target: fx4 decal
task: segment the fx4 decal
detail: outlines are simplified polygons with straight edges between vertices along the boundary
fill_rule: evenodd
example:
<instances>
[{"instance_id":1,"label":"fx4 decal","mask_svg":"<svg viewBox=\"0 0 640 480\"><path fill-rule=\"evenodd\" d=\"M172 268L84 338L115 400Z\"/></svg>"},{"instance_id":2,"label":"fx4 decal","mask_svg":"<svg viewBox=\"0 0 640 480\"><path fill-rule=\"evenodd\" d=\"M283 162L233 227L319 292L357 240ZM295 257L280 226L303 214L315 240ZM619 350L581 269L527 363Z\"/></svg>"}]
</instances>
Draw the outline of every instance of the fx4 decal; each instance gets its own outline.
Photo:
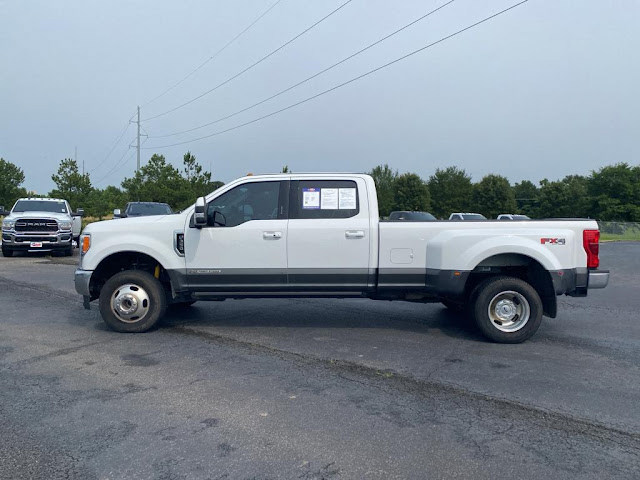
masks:
<instances>
[{"instance_id":1,"label":"fx4 decal","mask_svg":"<svg viewBox=\"0 0 640 480\"><path fill-rule=\"evenodd\" d=\"M544 237L540 239L541 244L561 245L565 245L566 241L565 238L544 238Z\"/></svg>"}]
</instances>

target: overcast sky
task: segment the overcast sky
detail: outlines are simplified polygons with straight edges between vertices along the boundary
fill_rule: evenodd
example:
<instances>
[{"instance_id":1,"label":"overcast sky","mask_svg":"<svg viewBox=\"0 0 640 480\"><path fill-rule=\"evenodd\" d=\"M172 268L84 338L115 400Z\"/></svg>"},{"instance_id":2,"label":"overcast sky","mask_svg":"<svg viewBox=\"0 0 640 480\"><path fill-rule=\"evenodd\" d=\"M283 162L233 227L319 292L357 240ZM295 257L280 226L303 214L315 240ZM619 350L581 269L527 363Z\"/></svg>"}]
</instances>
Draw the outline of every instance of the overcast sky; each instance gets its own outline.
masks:
<instances>
[{"instance_id":1,"label":"overcast sky","mask_svg":"<svg viewBox=\"0 0 640 480\"><path fill-rule=\"evenodd\" d=\"M584 174L617 161L638 165L640 146L640 1L634 0L532 0L498 17L352 83L276 115L218 135L211 135L269 114L334 87L451 34L517 2L458 0L364 53L274 99L213 125L175 136L152 138L197 127L237 112L311 76L442 5L448 0L354 0L276 53L214 91L170 113L151 119L183 104L225 82L334 11L347 0L128 0L0 0L0 156L24 169L27 188L43 194L55 187L51 179L63 158L76 155L97 187L116 185L135 171L135 125L128 123L140 105L144 137L141 164L158 152L179 168L188 149L215 178L226 182L245 174L279 172L284 164L294 171L367 171L384 162L400 172L415 172L426 180L436 169L454 165L466 170L476 182L489 172L505 175L510 181L558 179L570 174ZM218 51L272 6L258 22L216 56ZM165 94L156 98L215 55L200 69Z\"/></svg>"}]
</instances>

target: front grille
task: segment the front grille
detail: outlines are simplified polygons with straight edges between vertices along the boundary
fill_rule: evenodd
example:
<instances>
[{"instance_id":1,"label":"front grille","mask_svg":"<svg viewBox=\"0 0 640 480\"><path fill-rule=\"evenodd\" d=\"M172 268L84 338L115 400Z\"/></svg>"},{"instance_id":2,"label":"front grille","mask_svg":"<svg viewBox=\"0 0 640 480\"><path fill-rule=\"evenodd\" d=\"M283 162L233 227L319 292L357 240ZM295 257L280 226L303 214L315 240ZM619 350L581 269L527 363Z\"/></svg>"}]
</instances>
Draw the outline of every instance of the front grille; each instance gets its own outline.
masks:
<instances>
[{"instance_id":1,"label":"front grille","mask_svg":"<svg viewBox=\"0 0 640 480\"><path fill-rule=\"evenodd\" d=\"M47 219L17 219L15 226L15 232L56 232L58 229L58 225L55 220Z\"/></svg>"},{"instance_id":2,"label":"front grille","mask_svg":"<svg viewBox=\"0 0 640 480\"><path fill-rule=\"evenodd\" d=\"M15 243L23 243L38 242L57 243L57 237L46 236L15 236Z\"/></svg>"}]
</instances>

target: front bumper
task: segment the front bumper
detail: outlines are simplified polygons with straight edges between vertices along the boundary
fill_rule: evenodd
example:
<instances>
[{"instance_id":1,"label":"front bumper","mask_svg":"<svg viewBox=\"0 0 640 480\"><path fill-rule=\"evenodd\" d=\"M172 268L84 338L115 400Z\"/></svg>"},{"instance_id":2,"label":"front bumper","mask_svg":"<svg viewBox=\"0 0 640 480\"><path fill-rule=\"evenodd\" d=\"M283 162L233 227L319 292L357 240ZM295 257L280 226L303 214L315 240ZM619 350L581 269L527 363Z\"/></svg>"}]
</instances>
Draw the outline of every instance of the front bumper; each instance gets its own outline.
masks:
<instances>
[{"instance_id":1,"label":"front bumper","mask_svg":"<svg viewBox=\"0 0 640 480\"><path fill-rule=\"evenodd\" d=\"M33 252L40 251L48 251L68 249L72 244L73 236L71 231L51 232L23 233L18 233L14 231L10 231L2 230L2 247L17 251L29 251Z\"/></svg>"},{"instance_id":2,"label":"front bumper","mask_svg":"<svg viewBox=\"0 0 640 480\"><path fill-rule=\"evenodd\" d=\"M93 271L82 270L80 268L75 271L74 280L76 292L84 297L90 297L90 282Z\"/></svg>"}]
</instances>

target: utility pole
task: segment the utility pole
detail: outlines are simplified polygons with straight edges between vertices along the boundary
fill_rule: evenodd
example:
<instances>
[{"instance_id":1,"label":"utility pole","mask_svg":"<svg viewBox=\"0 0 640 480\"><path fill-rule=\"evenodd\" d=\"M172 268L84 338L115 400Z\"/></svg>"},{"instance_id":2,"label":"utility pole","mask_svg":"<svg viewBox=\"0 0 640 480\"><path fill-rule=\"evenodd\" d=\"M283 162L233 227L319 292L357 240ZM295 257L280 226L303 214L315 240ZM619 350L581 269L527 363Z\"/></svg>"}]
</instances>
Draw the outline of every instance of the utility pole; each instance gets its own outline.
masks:
<instances>
[{"instance_id":1,"label":"utility pole","mask_svg":"<svg viewBox=\"0 0 640 480\"><path fill-rule=\"evenodd\" d=\"M74 153L74 161L77 167L77 146L75 146ZM82 174L84 177L84 168L83 166Z\"/></svg>"},{"instance_id":2,"label":"utility pole","mask_svg":"<svg viewBox=\"0 0 640 480\"><path fill-rule=\"evenodd\" d=\"M82 175L84 178L85 172L85 163L83 159L82 164ZM77 166L77 146L75 146L75 149L74 160Z\"/></svg>"},{"instance_id":3,"label":"utility pole","mask_svg":"<svg viewBox=\"0 0 640 480\"><path fill-rule=\"evenodd\" d=\"M137 110L137 164L136 173L139 171L140 167L140 108L138 105Z\"/></svg>"}]
</instances>

